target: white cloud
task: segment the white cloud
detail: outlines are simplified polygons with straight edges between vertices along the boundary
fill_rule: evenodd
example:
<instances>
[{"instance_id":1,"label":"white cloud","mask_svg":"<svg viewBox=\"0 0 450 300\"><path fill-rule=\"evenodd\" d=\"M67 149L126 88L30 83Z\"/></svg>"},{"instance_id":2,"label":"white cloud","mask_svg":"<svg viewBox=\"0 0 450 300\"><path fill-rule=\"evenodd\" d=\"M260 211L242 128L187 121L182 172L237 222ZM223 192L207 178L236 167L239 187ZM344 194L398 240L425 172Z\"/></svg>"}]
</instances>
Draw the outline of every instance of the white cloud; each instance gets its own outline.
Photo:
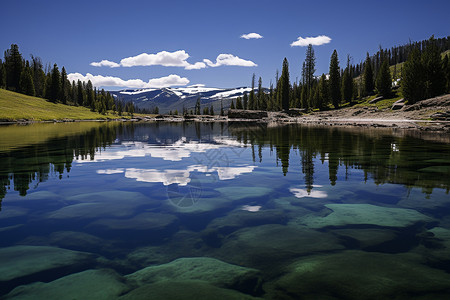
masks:
<instances>
[{"instance_id":1,"label":"white cloud","mask_svg":"<svg viewBox=\"0 0 450 300\"><path fill-rule=\"evenodd\" d=\"M147 83L140 79L134 79L124 80L118 77L95 75L88 73L85 76L79 73L70 73L67 78L71 81L78 81L78 80L86 82L90 80L94 86L122 87L135 88L159 88L173 86L182 86L186 85L190 82L187 78L172 74L165 77L150 79Z\"/></svg>"},{"instance_id":2,"label":"white cloud","mask_svg":"<svg viewBox=\"0 0 450 300\"><path fill-rule=\"evenodd\" d=\"M188 70L193 69L201 69L206 67L205 63L199 62L194 64L190 64L187 60L190 56L185 50L179 50L174 52L162 51L155 54L142 53L136 56L125 58L120 61L120 65L125 67L142 66L150 66L159 65L169 67L183 67Z\"/></svg>"},{"instance_id":3,"label":"white cloud","mask_svg":"<svg viewBox=\"0 0 450 300\"><path fill-rule=\"evenodd\" d=\"M290 188L290 192L294 194L295 197L300 198L308 197L315 198L327 198L328 196L326 192L324 191L319 191L313 190L308 192L308 191L304 189L294 188Z\"/></svg>"},{"instance_id":4,"label":"white cloud","mask_svg":"<svg viewBox=\"0 0 450 300\"><path fill-rule=\"evenodd\" d=\"M102 67L104 66L112 68L120 67L120 63L119 65L118 63L106 60L103 60L99 62L94 62L90 63L91 66L98 67Z\"/></svg>"},{"instance_id":5,"label":"white cloud","mask_svg":"<svg viewBox=\"0 0 450 300\"><path fill-rule=\"evenodd\" d=\"M199 69L201 69L206 68L206 64L203 62L197 62L194 64L192 64L185 67L186 70Z\"/></svg>"},{"instance_id":6,"label":"white cloud","mask_svg":"<svg viewBox=\"0 0 450 300\"><path fill-rule=\"evenodd\" d=\"M231 66L240 66L251 67L255 67L258 65L253 62L249 60L245 60L231 54L220 54L216 59L216 63L214 63L210 60L209 59L205 59L203 60L208 66L212 67L216 67L224 65Z\"/></svg>"},{"instance_id":7,"label":"white cloud","mask_svg":"<svg viewBox=\"0 0 450 300\"><path fill-rule=\"evenodd\" d=\"M329 43L331 40L331 38L327 36L323 35L319 35L321 36L313 37L305 37L307 38L298 37L297 41L293 41L295 42L291 43L291 47L297 46L304 47L302 46L307 46L310 44L316 46L317 46Z\"/></svg>"},{"instance_id":8,"label":"white cloud","mask_svg":"<svg viewBox=\"0 0 450 300\"><path fill-rule=\"evenodd\" d=\"M260 39L264 37L257 33L247 33L249 34L245 34L241 35L241 38L248 39Z\"/></svg>"}]
</instances>

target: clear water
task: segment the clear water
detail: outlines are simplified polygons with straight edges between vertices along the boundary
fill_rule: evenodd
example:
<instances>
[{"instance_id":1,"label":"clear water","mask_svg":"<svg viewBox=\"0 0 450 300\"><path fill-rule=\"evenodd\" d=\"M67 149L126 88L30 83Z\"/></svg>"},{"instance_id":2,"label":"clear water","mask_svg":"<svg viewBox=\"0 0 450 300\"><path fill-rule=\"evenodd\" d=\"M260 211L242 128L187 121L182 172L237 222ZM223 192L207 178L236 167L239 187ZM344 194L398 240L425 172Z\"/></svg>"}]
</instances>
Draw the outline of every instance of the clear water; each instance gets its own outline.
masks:
<instances>
[{"instance_id":1,"label":"clear water","mask_svg":"<svg viewBox=\"0 0 450 300\"><path fill-rule=\"evenodd\" d=\"M136 124L114 123L75 123L0 127L0 274L0 295L15 298L75 298L110 299L120 297L138 299L152 296L156 299L209 298L324 299L443 299L450 295L450 144L445 136L415 137L404 131L349 128L308 127L295 125L272 126L250 123L158 123ZM135 280L131 274L147 267L156 267L147 270L146 281Z\"/></svg>"}]
</instances>

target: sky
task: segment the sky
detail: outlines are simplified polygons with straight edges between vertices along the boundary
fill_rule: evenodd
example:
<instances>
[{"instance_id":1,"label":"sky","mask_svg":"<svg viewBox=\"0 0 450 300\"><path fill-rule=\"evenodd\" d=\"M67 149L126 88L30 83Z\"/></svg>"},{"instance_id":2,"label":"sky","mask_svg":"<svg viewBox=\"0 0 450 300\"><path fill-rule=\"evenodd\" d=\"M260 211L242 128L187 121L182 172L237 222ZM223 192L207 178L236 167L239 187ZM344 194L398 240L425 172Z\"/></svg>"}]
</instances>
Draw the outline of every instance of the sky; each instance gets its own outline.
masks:
<instances>
[{"instance_id":1,"label":"sky","mask_svg":"<svg viewBox=\"0 0 450 300\"><path fill-rule=\"evenodd\" d=\"M367 52L374 54L380 46L387 48L429 38L433 34L437 37L450 36L450 0L408 1L298 1L235 0L221 1L134 1L75 1L17 0L1 2L0 35L0 48L3 52L13 44L17 44L24 58L29 59L31 54L39 57L46 63L57 64L60 69L64 66L72 79L91 80L96 86L112 90L127 88L153 88L202 84L209 87L231 88L251 85L252 74L262 78L264 87L274 82L277 69L281 72L283 57L288 58L291 82L300 79L307 43L313 43L316 59L316 76L328 72L330 56L336 48L341 66L345 66L347 54L351 56L353 64L364 60Z\"/></svg>"}]
</instances>

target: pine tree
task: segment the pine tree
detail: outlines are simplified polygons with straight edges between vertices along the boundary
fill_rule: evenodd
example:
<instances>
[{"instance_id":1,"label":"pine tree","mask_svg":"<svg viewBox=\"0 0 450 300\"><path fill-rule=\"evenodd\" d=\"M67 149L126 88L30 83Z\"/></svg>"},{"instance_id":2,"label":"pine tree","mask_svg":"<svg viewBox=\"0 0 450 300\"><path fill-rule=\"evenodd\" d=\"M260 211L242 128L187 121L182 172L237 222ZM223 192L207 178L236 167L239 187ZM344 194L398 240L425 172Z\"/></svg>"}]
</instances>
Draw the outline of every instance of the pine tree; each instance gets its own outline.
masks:
<instances>
[{"instance_id":1,"label":"pine tree","mask_svg":"<svg viewBox=\"0 0 450 300\"><path fill-rule=\"evenodd\" d=\"M337 51L335 50L334 49L332 56L331 55L329 74L329 79L330 97L334 107L337 108L339 107L339 103L341 98L340 87L340 71Z\"/></svg>"},{"instance_id":2,"label":"pine tree","mask_svg":"<svg viewBox=\"0 0 450 300\"><path fill-rule=\"evenodd\" d=\"M258 91L257 100L258 98L257 105L257 109L264 110L266 110L267 106L264 95L265 97L264 91L262 85L262 79L263 78L259 77L258 86Z\"/></svg>"},{"instance_id":3,"label":"pine tree","mask_svg":"<svg viewBox=\"0 0 450 300\"><path fill-rule=\"evenodd\" d=\"M92 83L90 80L87 83L85 88L86 92L86 101L84 104L84 106L90 108L92 112L93 111L95 110L95 94ZM127 112L129 112L128 107L127 105L125 108Z\"/></svg>"},{"instance_id":4,"label":"pine tree","mask_svg":"<svg viewBox=\"0 0 450 300\"><path fill-rule=\"evenodd\" d=\"M374 85L373 73L372 64L369 54L367 52L366 62L365 60L364 69L364 76L363 74L364 80L364 95L373 95Z\"/></svg>"},{"instance_id":5,"label":"pine tree","mask_svg":"<svg viewBox=\"0 0 450 300\"><path fill-rule=\"evenodd\" d=\"M234 101L232 100L230 107L230 109L235 109Z\"/></svg>"},{"instance_id":6,"label":"pine tree","mask_svg":"<svg viewBox=\"0 0 450 300\"><path fill-rule=\"evenodd\" d=\"M246 93L244 93L243 100L243 109L248 109L248 94Z\"/></svg>"},{"instance_id":7,"label":"pine tree","mask_svg":"<svg viewBox=\"0 0 450 300\"><path fill-rule=\"evenodd\" d=\"M20 78L23 68L23 64L22 55L20 54L18 46L16 44L12 44L10 49L6 50L4 56L5 60L6 76L6 85L7 89L14 91L19 91L19 84Z\"/></svg>"},{"instance_id":8,"label":"pine tree","mask_svg":"<svg viewBox=\"0 0 450 300\"><path fill-rule=\"evenodd\" d=\"M64 66L63 67L61 73L61 84L60 99L63 104L67 104L69 96L69 92L70 82L69 82L67 77L67 73Z\"/></svg>"},{"instance_id":9,"label":"pine tree","mask_svg":"<svg viewBox=\"0 0 450 300\"><path fill-rule=\"evenodd\" d=\"M377 75L376 83L376 87L377 93L385 98L389 98L391 94L392 88L392 79L389 67L389 63L388 59L385 58L382 63Z\"/></svg>"},{"instance_id":10,"label":"pine tree","mask_svg":"<svg viewBox=\"0 0 450 300\"><path fill-rule=\"evenodd\" d=\"M402 73L402 79L401 83L404 97L408 102L409 104L413 104L420 100L424 99L425 93L425 84L423 76L424 72L423 67L421 60L421 55L419 49L415 48L410 53L406 62L404 63Z\"/></svg>"},{"instance_id":11,"label":"pine tree","mask_svg":"<svg viewBox=\"0 0 450 300\"><path fill-rule=\"evenodd\" d=\"M236 100L236 109L240 109L244 108L242 106L242 102L240 97L237 97Z\"/></svg>"},{"instance_id":12,"label":"pine tree","mask_svg":"<svg viewBox=\"0 0 450 300\"><path fill-rule=\"evenodd\" d=\"M61 79L59 70L56 63L55 63L51 72L51 81L50 94L50 98L49 100L56 103L60 95L61 85Z\"/></svg>"},{"instance_id":13,"label":"pine tree","mask_svg":"<svg viewBox=\"0 0 450 300\"><path fill-rule=\"evenodd\" d=\"M319 81L318 90L319 96L318 94L318 98L317 109L318 107L321 111L328 103L329 95L329 90L325 74L322 74L322 75Z\"/></svg>"},{"instance_id":14,"label":"pine tree","mask_svg":"<svg viewBox=\"0 0 450 300\"><path fill-rule=\"evenodd\" d=\"M306 57L304 65L305 71L304 69L305 75L304 73L305 78L304 78L306 86L308 87L308 90L311 89L314 81L315 65L315 59L314 50L311 44L309 44L306 51Z\"/></svg>"},{"instance_id":15,"label":"pine tree","mask_svg":"<svg viewBox=\"0 0 450 300\"><path fill-rule=\"evenodd\" d=\"M200 97L198 97L196 102L195 109L195 113L196 115L200 115Z\"/></svg>"},{"instance_id":16,"label":"pine tree","mask_svg":"<svg viewBox=\"0 0 450 300\"><path fill-rule=\"evenodd\" d=\"M428 40L428 44L422 55L422 63L424 68L425 74L425 98L431 98L443 94L445 91L445 83L446 85L445 75L444 71L442 67L442 62L439 48L436 44L436 41L433 36Z\"/></svg>"},{"instance_id":17,"label":"pine tree","mask_svg":"<svg viewBox=\"0 0 450 300\"><path fill-rule=\"evenodd\" d=\"M220 115L220 116L224 116L224 115L223 100L221 99Z\"/></svg>"},{"instance_id":18,"label":"pine tree","mask_svg":"<svg viewBox=\"0 0 450 300\"><path fill-rule=\"evenodd\" d=\"M283 110L288 110L289 108L289 102L290 86L289 69L289 65L286 57L283 61L282 73L280 79L280 86L279 93L280 105Z\"/></svg>"},{"instance_id":19,"label":"pine tree","mask_svg":"<svg viewBox=\"0 0 450 300\"><path fill-rule=\"evenodd\" d=\"M255 103L255 91L254 93L255 85L255 75L253 72L252 78L252 82L250 94L249 96L248 107L249 110L254 110L256 106Z\"/></svg>"},{"instance_id":20,"label":"pine tree","mask_svg":"<svg viewBox=\"0 0 450 300\"><path fill-rule=\"evenodd\" d=\"M308 96L307 89L306 85L302 85L301 92L301 99L300 97L301 104L301 108L308 110L309 109Z\"/></svg>"},{"instance_id":21,"label":"pine tree","mask_svg":"<svg viewBox=\"0 0 450 300\"><path fill-rule=\"evenodd\" d=\"M351 102L353 95L353 81L350 68L350 56L348 56L347 59L347 66L344 72L342 80L342 86L341 90L342 94L342 100L350 101Z\"/></svg>"},{"instance_id":22,"label":"pine tree","mask_svg":"<svg viewBox=\"0 0 450 300\"><path fill-rule=\"evenodd\" d=\"M79 79L77 82L77 102L79 106L83 106L85 101L84 92L83 86L81 81Z\"/></svg>"},{"instance_id":23,"label":"pine tree","mask_svg":"<svg viewBox=\"0 0 450 300\"><path fill-rule=\"evenodd\" d=\"M35 57L31 54L31 59L32 59L31 63L31 67L33 71L33 81L35 89L35 93L37 97L43 97L44 95L45 81L45 73L43 69L43 65L41 60L39 57Z\"/></svg>"},{"instance_id":24,"label":"pine tree","mask_svg":"<svg viewBox=\"0 0 450 300\"><path fill-rule=\"evenodd\" d=\"M28 61L26 61L26 65L23 69L21 75L19 84L19 88L20 92L26 94L26 95L35 96L35 92L32 74L31 72L32 72Z\"/></svg>"},{"instance_id":25,"label":"pine tree","mask_svg":"<svg viewBox=\"0 0 450 300\"><path fill-rule=\"evenodd\" d=\"M4 88L6 84L6 73L4 63L3 65L1 58L0 60L0 88Z\"/></svg>"},{"instance_id":26,"label":"pine tree","mask_svg":"<svg viewBox=\"0 0 450 300\"><path fill-rule=\"evenodd\" d=\"M447 53L444 58L442 62L442 67L444 71L446 82L446 91L447 93L450 92L450 67L449 60L449 56Z\"/></svg>"},{"instance_id":27,"label":"pine tree","mask_svg":"<svg viewBox=\"0 0 450 300\"><path fill-rule=\"evenodd\" d=\"M214 116L215 112L214 114L214 110L213 105L211 105L209 110L209 114L213 116Z\"/></svg>"}]
</instances>

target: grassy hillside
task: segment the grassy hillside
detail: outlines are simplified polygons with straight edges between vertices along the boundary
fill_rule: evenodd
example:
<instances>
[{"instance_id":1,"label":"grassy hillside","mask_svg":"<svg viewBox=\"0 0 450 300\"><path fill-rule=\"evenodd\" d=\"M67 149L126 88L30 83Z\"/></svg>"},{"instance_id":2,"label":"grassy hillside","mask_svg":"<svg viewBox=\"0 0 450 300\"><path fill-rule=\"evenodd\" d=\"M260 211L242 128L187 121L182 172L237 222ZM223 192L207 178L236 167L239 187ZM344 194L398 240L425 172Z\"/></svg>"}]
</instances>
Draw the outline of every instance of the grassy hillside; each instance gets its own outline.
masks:
<instances>
[{"instance_id":1,"label":"grassy hillside","mask_svg":"<svg viewBox=\"0 0 450 300\"><path fill-rule=\"evenodd\" d=\"M78 107L51 103L44 99L25 95L2 89L0 89L0 120L8 120L10 121L22 119L38 121L52 120L73 119L82 120L115 118L118 116L112 114L102 115L91 111L84 107Z\"/></svg>"}]
</instances>

